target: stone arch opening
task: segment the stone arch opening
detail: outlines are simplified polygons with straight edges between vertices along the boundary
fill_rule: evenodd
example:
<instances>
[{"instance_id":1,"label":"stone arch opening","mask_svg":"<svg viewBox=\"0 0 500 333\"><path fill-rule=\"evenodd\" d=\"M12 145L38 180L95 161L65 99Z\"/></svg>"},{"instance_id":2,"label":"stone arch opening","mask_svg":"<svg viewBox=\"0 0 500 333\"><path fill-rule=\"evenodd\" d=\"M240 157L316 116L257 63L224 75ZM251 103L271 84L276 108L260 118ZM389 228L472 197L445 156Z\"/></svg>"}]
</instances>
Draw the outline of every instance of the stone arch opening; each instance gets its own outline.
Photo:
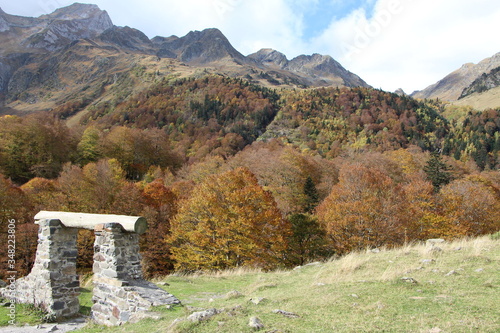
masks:
<instances>
[{"instance_id":1,"label":"stone arch opening","mask_svg":"<svg viewBox=\"0 0 500 333\"><path fill-rule=\"evenodd\" d=\"M79 313L79 277L76 270L77 256L77 235L80 228L95 230L93 274L93 305L91 309L91 318L98 323L106 325L119 325L130 320L154 306L181 303L176 297L142 278L141 257L139 251L139 235L147 231L147 223L144 218L118 215L92 214L41 211L34 218L39 226L38 243L35 262L30 274L16 281L15 301L22 303L30 303L40 307L56 318L72 317ZM12 297L11 293L1 293L5 296Z\"/></svg>"}]
</instances>

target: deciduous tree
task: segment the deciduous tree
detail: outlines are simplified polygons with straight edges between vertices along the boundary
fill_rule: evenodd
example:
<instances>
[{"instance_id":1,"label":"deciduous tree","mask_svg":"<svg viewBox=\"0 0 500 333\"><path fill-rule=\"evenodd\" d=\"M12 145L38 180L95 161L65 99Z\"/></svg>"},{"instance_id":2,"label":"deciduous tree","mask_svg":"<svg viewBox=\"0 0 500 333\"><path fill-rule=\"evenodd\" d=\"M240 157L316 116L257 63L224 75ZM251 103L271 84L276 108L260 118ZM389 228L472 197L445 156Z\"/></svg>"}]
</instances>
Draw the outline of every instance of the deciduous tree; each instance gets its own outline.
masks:
<instances>
[{"instance_id":1,"label":"deciduous tree","mask_svg":"<svg viewBox=\"0 0 500 333\"><path fill-rule=\"evenodd\" d=\"M291 232L290 224L283 219L270 193L264 190L258 183L256 178L248 169L239 168L225 173L207 178L204 182L195 187L190 198L180 206L178 215L172 220L171 233L168 242L172 245L171 250L176 263L176 268L182 270L216 270L239 266L252 266L266 268L272 268L283 264L287 246L286 242Z\"/></svg>"},{"instance_id":2,"label":"deciduous tree","mask_svg":"<svg viewBox=\"0 0 500 333\"><path fill-rule=\"evenodd\" d=\"M448 218L450 222L450 227L453 237L468 236L477 236L495 232L500 230L500 201L498 196L491 187L485 184L485 180L480 178L469 178L454 181L442 188L439 196L444 216Z\"/></svg>"},{"instance_id":3,"label":"deciduous tree","mask_svg":"<svg viewBox=\"0 0 500 333\"><path fill-rule=\"evenodd\" d=\"M379 246L401 244L404 240L404 231L406 222L402 213L404 208L400 189L391 178L376 169L368 168L359 164L344 166L340 172L339 183L332 188L332 193L317 207L317 215L321 224L325 229L330 240L336 252L340 254L349 252L353 250Z\"/></svg>"}]
</instances>

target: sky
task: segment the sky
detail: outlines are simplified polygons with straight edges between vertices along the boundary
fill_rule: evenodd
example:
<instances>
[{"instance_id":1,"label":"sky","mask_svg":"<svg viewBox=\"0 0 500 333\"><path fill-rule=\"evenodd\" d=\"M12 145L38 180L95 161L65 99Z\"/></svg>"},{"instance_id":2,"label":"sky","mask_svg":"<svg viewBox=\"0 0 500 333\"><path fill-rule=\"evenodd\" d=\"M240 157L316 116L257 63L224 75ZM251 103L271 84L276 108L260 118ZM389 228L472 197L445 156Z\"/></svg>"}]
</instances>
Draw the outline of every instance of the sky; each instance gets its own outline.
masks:
<instances>
[{"instance_id":1,"label":"sky","mask_svg":"<svg viewBox=\"0 0 500 333\"><path fill-rule=\"evenodd\" d=\"M272 48L283 53L290 59L299 55L317 53L331 56L342 64L348 70L358 75L373 87L391 91L401 88L408 93L426 88L466 63L476 63L500 51L500 6L496 0L266 0L87 0L108 12L114 24L139 29L151 38L155 36L184 36L190 31L218 27L235 48L246 56L263 48ZM9 14L35 17L52 12L57 8L71 4L75 0L0 0L0 7Z\"/></svg>"}]
</instances>

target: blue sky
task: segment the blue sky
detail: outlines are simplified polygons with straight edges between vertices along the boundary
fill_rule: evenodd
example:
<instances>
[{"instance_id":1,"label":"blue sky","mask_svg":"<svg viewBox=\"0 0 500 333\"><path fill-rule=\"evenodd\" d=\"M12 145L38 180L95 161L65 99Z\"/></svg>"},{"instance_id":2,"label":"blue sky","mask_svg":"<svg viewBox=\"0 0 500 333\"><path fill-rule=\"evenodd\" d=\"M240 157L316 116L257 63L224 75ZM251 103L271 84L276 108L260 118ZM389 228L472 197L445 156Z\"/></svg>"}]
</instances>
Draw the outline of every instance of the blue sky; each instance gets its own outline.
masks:
<instances>
[{"instance_id":1,"label":"blue sky","mask_svg":"<svg viewBox=\"0 0 500 333\"><path fill-rule=\"evenodd\" d=\"M361 8L365 9L368 17L372 17L375 1L356 0L350 1L328 0L319 0L317 1L306 5L294 4L294 8L297 12L302 13L304 22L303 36L305 40L310 40L315 37L318 37L326 29L327 29L334 20L339 20L348 16L355 10Z\"/></svg>"},{"instance_id":2,"label":"blue sky","mask_svg":"<svg viewBox=\"0 0 500 333\"><path fill-rule=\"evenodd\" d=\"M81 2L92 2L108 12L115 25L137 28L150 37L176 35L181 37L190 31L216 27L223 32L237 50L246 55L257 51L262 48L273 48L283 53L290 59L301 54L317 53L331 55L347 69L357 74L372 86L390 91L402 88L408 93L427 87L468 62L476 63L500 51L500 7L497 0L264 0L81 0ZM33 16L49 13L56 8L71 4L73 0L0 0L0 7L9 14Z\"/></svg>"}]
</instances>

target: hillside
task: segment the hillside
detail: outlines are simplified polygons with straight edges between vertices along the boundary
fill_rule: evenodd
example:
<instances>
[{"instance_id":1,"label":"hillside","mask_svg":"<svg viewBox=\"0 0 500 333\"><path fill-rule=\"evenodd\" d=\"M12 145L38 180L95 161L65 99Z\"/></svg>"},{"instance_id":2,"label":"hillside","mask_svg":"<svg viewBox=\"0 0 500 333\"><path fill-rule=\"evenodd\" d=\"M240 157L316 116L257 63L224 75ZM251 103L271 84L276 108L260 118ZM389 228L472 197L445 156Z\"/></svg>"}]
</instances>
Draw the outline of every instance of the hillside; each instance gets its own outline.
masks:
<instances>
[{"instance_id":1,"label":"hillside","mask_svg":"<svg viewBox=\"0 0 500 333\"><path fill-rule=\"evenodd\" d=\"M420 91L417 91L411 94L412 97L417 98L424 98L433 99L438 98L444 101L455 101L459 99L463 91L469 87L473 82L484 74L500 66L500 52L491 57L483 60L477 64L469 63L465 64L460 68L451 73L444 78L432 85Z\"/></svg>"},{"instance_id":2,"label":"hillside","mask_svg":"<svg viewBox=\"0 0 500 333\"><path fill-rule=\"evenodd\" d=\"M170 309L157 309L156 318L116 328L107 328L91 325L77 332L87 333L96 332L239 332L253 331L249 326L250 318L257 317L262 322L262 332L373 332L377 331L394 332L497 332L500 328L497 316L500 310L500 305L497 301L500 296L498 264L500 260L500 242L486 237L476 239L460 240L431 247L424 244L411 245L396 249L354 253L322 263L316 262L290 270L264 273L256 271L241 269L213 274L191 275L174 275L156 280L157 284L173 293L182 300L183 306ZM216 308L220 313L204 321L194 322L186 319L191 313ZM84 289L82 305L89 306L88 289Z\"/></svg>"},{"instance_id":3,"label":"hillside","mask_svg":"<svg viewBox=\"0 0 500 333\"><path fill-rule=\"evenodd\" d=\"M500 67L496 67L489 72L483 74L478 78L468 87L463 91L459 99L464 98L474 93L481 93L487 91L496 87L500 86Z\"/></svg>"},{"instance_id":4,"label":"hillside","mask_svg":"<svg viewBox=\"0 0 500 333\"><path fill-rule=\"evenodd\" d=\"M295 332L324 332L330 330L341 332L378 331L400 332L463 331L478 329L483 332L496 332L500 327L495 315L500 309L496 301L500 295L498 291L499 272L495 268L500 258L499 242L485 238L476 240L455 242L441 246L442 254L423 245L406 247L397 250L354 254L322 264L315 263L289 271L266 274L233 275L216 277L171 277L165 280L170 284L169 290L173 291L179 283L182 291L190 294L185 305L206 308L226 309L225 313L220 314L205 323L197 324L182 322L173 325L172 331L185 332L189 331L208 332L216 330L222 332L232 332L246 329L250 317L256 316L261 319L265 330L277 330ZM276 309L282 310L285 314L273 313ZM240 291L239 296L230 290Z\"/></svg>"},{"instance_id":5,"label":"hillside","mask_svg":"<svg viewBox=\"0 0 500 333\"><path fill-rule=\"evenodd\" d=\"M103 89L117 94L113 99L103 99L82 111L88 100L70 100L48 112L21 118L1 117L0 142L0 169L4 175L21 184L35 177L56 178L66 162L82 165L104 158L117 158L129 179L140 180L152 166L169 169L175 175L183 165L189 166L210 157L230 158L255 142L276 140L331 160L347 152L388 151L416 146L425 151L441 150L461 161L474 160L481 170L497 167L499 162L500 138L496 133L500 130L499 109L482 113L468 109L460 118L450 121L444 117L444 105L430 101L419 101L407 96L402 96L368 88L326 88L298 91L279 91L251 83L243 79L230 78L220 75L203 75L199 78L164 78L139 91L134 81L148 78L155 73L147 72L143 66L137 66L133 75L117 75L116 82ZM126 139L132 147L126 154L120 152L125 132L135 132ZM50 133L58 142L42 135L33 136L37 132ZM162 152L154 154L149 145L161 146ZM90 132L97 137L88 144ZM110 139L116 144L116 149L110 146ZM161 138L161 143L153 143Z\"/></svg>"},{"instance_id":6,"label":"hillside","mask_svg":"<svg viewBox=\"0 0 500 333\"><path fill-rule=\"evenodd\" d=\"M460 106L470 106L477 110L485 110L493 108L500 108L500 87L495 87L482 92L475 92L468 95L456 101L452 102L453 105Z\"/></svg>"}]
</instances>

